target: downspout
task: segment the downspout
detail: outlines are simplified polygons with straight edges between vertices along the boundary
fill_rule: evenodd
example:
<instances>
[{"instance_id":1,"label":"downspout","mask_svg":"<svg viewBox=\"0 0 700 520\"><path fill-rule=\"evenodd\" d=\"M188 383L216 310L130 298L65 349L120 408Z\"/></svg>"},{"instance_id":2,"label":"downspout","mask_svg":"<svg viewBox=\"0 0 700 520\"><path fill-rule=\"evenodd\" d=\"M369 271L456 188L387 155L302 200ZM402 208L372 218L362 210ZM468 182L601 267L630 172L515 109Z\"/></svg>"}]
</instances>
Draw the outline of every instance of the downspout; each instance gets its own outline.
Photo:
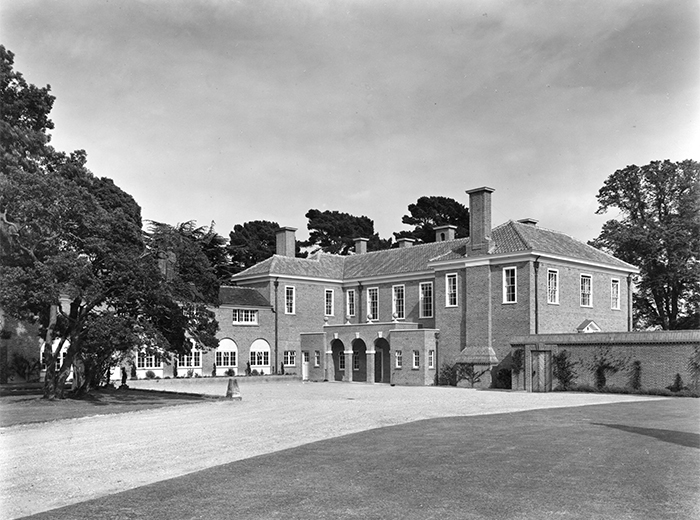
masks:
<instances>
[{"instance_id":1,"label":"downspout","mask_svg":"<svg viewBox=\"0 0 700 520\"><path fill-rule=\"evenodd\" d=\"M363 302L362 287L363 287L361 282L358 282L358 296L356 304L357 304L357 319L359 324L360 324L364 322L362 311L362 300Z\"/></svg>"},{"instance_id":2,"label":"downspout","mask_svg":"<svg viewBox=\"0 0 700 520\"><path fill-rule=\"evenodd\" d=\"M534 262L534 283L535 285L534 290L535 304L534 308L535 318L535 334L539 334L539 311L538 282L538 278L539 269L540 265L539 260L541 256L538 256Z\"/></svg>"},{"instance_id":3,"label":"downspout","mask_svg":"<svg viewBox=\"0 0 700 520\"><path fill-rule=\"evenodd\" d=\"M628 322L628 332L631 332L633 327L632 292L631 288L632 284L632 275L630 274L627 278L627 292Z\"/></svg>"},{"instance_id":4,"label":"downspout","mask_svg":"<svg viewBox=\"0 0 700 520\"><path fill-rule=\"evenodd\" d=\"M273 374L277 374L278 366L278 311L277 313L278 305L278 293L279 283L278 278L275 278L274 283L274 294L275 292L274 300L275 302L273 310L274 316L274 338L275 352L274 359L275 363L274 367Z\"/></svg>"}]
</instances>

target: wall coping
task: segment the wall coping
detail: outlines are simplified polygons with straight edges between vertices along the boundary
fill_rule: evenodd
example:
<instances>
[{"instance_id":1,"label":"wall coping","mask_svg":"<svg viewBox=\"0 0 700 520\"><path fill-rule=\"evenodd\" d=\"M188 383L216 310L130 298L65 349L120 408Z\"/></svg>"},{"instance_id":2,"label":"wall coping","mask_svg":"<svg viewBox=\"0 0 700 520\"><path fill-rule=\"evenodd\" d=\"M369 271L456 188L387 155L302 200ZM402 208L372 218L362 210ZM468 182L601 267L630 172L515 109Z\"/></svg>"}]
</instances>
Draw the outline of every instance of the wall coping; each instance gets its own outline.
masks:
<instances>
[{"instance_id":1,"label":"wall coping","mask_svg":"<svg viewBox=\"0 0 700 520\"><path fill-rule=\"evenodd\" d=\"M527 345L547 344L566 345L642 344L691 344L695 343L700 344L700 330L681 330L679 331L654 331L620 332L578 333L539 334L516 336L510 339L511 348L515 348Z\"/></svg>"}]
</instances>

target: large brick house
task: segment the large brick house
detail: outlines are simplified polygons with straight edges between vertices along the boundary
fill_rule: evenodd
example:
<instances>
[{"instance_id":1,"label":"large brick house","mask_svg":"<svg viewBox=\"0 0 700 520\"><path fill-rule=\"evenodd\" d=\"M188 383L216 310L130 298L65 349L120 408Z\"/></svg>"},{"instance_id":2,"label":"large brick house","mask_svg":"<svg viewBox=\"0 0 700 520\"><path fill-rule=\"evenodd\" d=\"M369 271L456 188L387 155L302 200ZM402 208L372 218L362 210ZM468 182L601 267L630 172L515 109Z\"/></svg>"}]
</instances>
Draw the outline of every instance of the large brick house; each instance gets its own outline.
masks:
<instances>
[{"instance_id":1,"label":"large brick house","mask_svg":"<svg viewBox=\"0 0 700 520\"><path fill-rule=\"evenodd\" d=\"M510 338L530 334L575 332L584 326L606 331L628 331L631 327L631 278L637 268L561 233L539 227L534 219L510 221L491 229L491 187L469 190L470 238L455 239L453 225L436 229L436 242L416 245L404 238L396 249L367 253L365 238L356 238L354 255L342 256L319 253L306 259L294 258L295 228L279 229L276 255L232 277L233 287L222 287L220 308L216 309L221 341L218 352L208 354L201 364L241 374L248 363L258 372L269 373L281 368L314 380L362 381L417 385L432 385L440 364L472 363L495 374L497 370L510 368ZM488 371L480 384L490 384Z\"/></svg>"}]
</instances>

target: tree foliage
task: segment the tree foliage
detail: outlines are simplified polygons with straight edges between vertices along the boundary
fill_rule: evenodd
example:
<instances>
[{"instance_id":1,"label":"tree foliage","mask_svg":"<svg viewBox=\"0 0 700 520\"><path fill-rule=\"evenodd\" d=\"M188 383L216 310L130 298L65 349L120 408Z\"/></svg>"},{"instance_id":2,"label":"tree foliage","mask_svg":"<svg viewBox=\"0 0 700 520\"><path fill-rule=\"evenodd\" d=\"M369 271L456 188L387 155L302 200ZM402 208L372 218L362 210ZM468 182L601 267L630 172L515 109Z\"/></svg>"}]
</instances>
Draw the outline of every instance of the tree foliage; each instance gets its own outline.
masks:
<instances>
[{"instance_id":1,"label":"tree foliage","mask_svg":"<svg viewBox=\"0 0 700 520\"><path fill-rule=\"evenodd\" d=\"M667 160L653 162L644 166L632 165L611 174L598 192L599 214L616 208L621 216L605 223L601 234L591 243L640 268L640 279L634 299L637 326L670 329L700 328L700 164L692 160L677 162Z\"/></svg>"},{"instance_id":2,"label":"tree foliage","mask_svg":"<svg viewBox=\"0 0 700 520\"><path fill-rule=\"evenodd\" d=\"M43 342L44 361L47 367L44 391L45 397L61 396L72 365L85 367L78 391L86 391L100 379L109 360L135 348L179 351L184 348L187 335L202 339L204 345L213 346L211 331L217 331L213 314L190 303L159 271L156 256L144 241L140 209L132 197L117 187L111 180L94 176L86 167L87 156L83 150L65 154L50 147L48 130L54 127L48 116L53 102L49 87L41 89L28 85L21 75L13 70L13 54L0 45L0 99L3 108L0 132L3 159L0 165L0 211L2 215L0 262L0 305L7 314L39 324ZM63 366L56 364L63 346L67 347Z\"/></svg>"},{"instance_id":3,"label":"tree foliage","mask_svg":"<svg viewBox=\"0 0 700 520\"><path fill-rule=\"evenodd\" d=\"M242 224L236 224L230 233L229 238L228 252L231 259L231 273L238 273L274 255L276 250L276 233L280 227L278 223L267 221L250 221Z\"/></svg>"},{"instance_id":4,"label":"tree foliage","mask_svg":"<svg viewBox=\"0 0 700 520\"><path fill-rule=\"evenodd\" d=\"M409 214L402 217L402 224L414 226L413 231L403 231L394 233L395 238L411 238L422 243L435 242L435 228L444 225L453 225L457 227L456 238L469 237L469 209L452 198L440 196L423 196L418 199L416 203L410 204L408 208Z\"/></svg>"},{"instance_id":5,"label":"tree foliage","mask_svg":"<svg viewBox=\"0 0 700 520\"><path fill-rule=\"evenodd\" d=\"M308 220L309 240L303 243L304 246L319 249L327 253L345 255L354 250L354 238L368 238L367 248L369 252L391 248L391 240L383 240L374 232L374 221L365 216L357 216L337 211L310 209L305 215Z\"/></svg>"}]
</instances>

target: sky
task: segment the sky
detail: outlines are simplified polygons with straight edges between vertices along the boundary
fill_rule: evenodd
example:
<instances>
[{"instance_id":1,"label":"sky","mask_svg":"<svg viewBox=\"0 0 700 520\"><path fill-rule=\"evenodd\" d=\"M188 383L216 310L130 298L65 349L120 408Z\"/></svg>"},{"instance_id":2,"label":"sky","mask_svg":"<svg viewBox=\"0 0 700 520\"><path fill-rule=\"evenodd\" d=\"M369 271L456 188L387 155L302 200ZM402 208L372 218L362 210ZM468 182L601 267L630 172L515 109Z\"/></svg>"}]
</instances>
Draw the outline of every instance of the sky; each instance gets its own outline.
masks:
<instances>
[{"instance_id":1,"label":"sky","mask_svg":"<svg viewBox=\"0 0 700 520\"><path fill-rule=\"evenodd\" d=\"M466 190L483 186L493 187L493 225L528 217L584 241L597 237L604 222L618 214L597 215L597 194L608 175L631 164L644 165L654 160L700 159L700 0L393 1L142 0L17 0L0 2L0 43L15 54L15 69L36 86L50 85L54 96L52 143L58 150L86 149L91 172L109 178L138 201L144 218L172 224L194 220L203 227L214 220L217 231L226 237L235 224L264 219L298 228L297 239L308 237L306 213L311 208L369 216L383 239L408 228L400 222L409 205L425 194L450 197L468 205Z\"/></svg>"}]
</instances>

